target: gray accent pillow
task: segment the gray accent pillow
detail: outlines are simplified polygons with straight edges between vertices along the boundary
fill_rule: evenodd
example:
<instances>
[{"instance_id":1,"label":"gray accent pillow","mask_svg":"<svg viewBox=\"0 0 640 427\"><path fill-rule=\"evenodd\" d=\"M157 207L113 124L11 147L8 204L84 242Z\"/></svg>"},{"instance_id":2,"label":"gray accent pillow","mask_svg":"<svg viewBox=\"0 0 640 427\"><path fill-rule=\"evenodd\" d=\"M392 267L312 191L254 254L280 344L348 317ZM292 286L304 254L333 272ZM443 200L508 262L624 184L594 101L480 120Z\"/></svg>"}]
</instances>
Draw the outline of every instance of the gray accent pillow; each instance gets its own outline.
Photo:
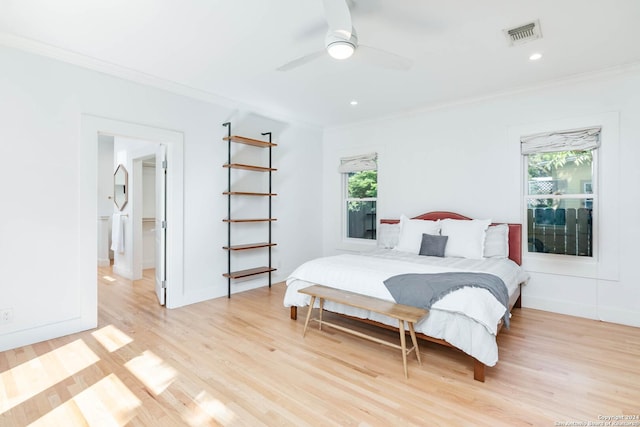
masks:
<instances>
[{"instance_id":1,"label":"gray accent pillow","mask_svg":"<svg viewBox=\"0 0 640 427\"><path fill-rule=\"evenodd\" d=\"M422 241L419 253L419 255L427 256L431 256L444 257L445 249L448 240L448 236L434 235L423 233L422 237Z\"/></svg>"}]
</instances>

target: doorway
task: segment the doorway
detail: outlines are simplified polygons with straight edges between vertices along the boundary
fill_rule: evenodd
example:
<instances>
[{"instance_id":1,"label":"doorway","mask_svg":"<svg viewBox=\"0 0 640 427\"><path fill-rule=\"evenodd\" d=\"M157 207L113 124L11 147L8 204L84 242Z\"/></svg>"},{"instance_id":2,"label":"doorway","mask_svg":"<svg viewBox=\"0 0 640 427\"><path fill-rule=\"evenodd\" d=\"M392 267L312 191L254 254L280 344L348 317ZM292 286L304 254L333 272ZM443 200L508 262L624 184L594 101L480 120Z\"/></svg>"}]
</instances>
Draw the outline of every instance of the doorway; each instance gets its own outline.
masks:
<instances>
[{"instance_id":1,"label":"doorway","mask_svg":"<svg viewBox=\"0 0 640 427\"><path fill-rule=\"evenodd\" d=\"M100 220L98 230L98 267L111 267L114 274L130 281L139 281L145 276L156 277L155 290L159 304L165 305L166 265L165 261L166 243L164 223L166 210L165 202L166 186L164 162L166 150L162 143L119 136L101 134L98 138L99 144L98 175L98 215ZM104 261L104 253L109 253L108 261ZM116 176L120 178L121 182L116 182Z\"/></svg>"},{"instance_id":2,"label":"doorway","mask_svg":"<svg viewBox=\"0 0 640 427\"><path fill-rule=\"evenodd\" d=\"M166 164L172 165L166 171L166 199L169 204L166 209L165 224L169 225L166 229L166 260L166 306L171 309L185 304L182 300L183 274L183 150L184 135L179 132L87 115L82 115L82 142L80 150L80 161L79 172L81 177L79 215L79 227L83 232L79 243L81 248L79 261L80 277L87 286L83 289L82 302L83 311L82 316L88 325L97 324L97 281L95 270L98 242L96 230L96 217L100 220L97 209L99 197L96 169L99 159L99 135L110 135L145 140L166 148Z\"/></svg>"}]
</instances>

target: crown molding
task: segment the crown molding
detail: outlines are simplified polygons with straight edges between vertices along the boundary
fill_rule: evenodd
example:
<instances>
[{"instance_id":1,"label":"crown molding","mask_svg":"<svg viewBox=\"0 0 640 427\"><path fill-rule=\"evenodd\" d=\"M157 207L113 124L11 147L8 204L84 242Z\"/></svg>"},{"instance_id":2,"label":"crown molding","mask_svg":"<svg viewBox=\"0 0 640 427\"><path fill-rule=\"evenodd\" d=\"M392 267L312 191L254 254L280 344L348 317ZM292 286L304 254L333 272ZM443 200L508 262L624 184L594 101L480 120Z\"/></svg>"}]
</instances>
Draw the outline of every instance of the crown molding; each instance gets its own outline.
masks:
<instances>
[{"instance_id":1,"label":"crown molding","mask_svg":"<svg viewBox=\"0 0 640 427\"><path fill-rule=\"evenodd\" d=\"M517 87L501 91L494 92L472 97L461 98L447 102L436 103L403 110L393 113L366 119L342 125L331 126L327 126L325 130L333 130L346 129L378 122L385 120L396 120L405 117L469 105L471 105L520 94L534 93L541 90L586 82L594 80L612 78L620 75L640 73L640 62L632 62L594 71L575 74L530 85Z\"/></svg>"},{"instance_id":2,"label":"crown molding","mask_svg":"<svg viewBox=\"0 0 640 427\"><path fill-rule=\"evenodd\" d=\"M7 33L0 33L0 45L16 49L57 60L131 81L145 85L151 86L171 92L233 108L237 107L239 102L175 82L133 69L122 66L79 53L60 48L55 46Z\"/></svg>"},{"instance_id":3,"label":"crown molding","mask_svg":"<svg viewBox=\"0 0 640 427\"><path fill-rule=\"evenodd\" d=\"M317 129L322 126L295 118L283 111L275 111L237 100L232 99L143 72L83 54L5 32L0 32L0 46L11 48L49 58L130 81L194 99L225 107L235 111L251 111L275 120L288 123L295 123L301 126Z\"/></svg>"}]
</instances>

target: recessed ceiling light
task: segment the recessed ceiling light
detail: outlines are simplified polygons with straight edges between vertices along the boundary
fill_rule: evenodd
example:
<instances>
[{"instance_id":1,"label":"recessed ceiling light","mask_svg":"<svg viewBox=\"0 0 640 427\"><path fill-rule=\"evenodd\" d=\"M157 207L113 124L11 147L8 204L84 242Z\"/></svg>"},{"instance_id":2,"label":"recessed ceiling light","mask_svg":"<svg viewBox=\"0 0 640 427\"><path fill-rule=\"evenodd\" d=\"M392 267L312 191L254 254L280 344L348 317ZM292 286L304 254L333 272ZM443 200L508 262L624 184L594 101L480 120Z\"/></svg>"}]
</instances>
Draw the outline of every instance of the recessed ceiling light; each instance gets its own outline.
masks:
<instances>
[{"instance_id":1,"label":"recessed ceiling light","mask_svg":"<svg viewBox=\"0 0 640 427\"><path fill-rule=\"evenodd\" d=\"M358 101L356 100L352 100L351 102L350 100L350 105L354 106L358 105Z\"/></svg>"},{"instance_id":2,"label":"recessed ceiling light","mask_svg":"<svg viewBox=\"0 0 640 427\"><path fill-rule=\"evenodd\" d=\"M532 61L535 61L540 59L542 58L542 54L540 53L534 53L528 58Z\"/></svg>"}]
</instances>

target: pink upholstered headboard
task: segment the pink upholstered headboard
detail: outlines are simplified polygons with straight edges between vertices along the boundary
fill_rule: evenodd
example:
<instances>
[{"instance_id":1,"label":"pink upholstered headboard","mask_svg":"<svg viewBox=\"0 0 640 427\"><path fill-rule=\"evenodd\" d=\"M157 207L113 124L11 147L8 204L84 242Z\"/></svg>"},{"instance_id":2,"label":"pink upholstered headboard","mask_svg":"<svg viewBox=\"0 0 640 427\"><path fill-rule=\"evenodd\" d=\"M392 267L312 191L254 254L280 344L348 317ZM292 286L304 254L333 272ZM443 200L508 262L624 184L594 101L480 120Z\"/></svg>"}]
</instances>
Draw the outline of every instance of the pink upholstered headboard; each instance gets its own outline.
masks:
<instances>
[{"instance_id":1,"label":"pink upholstered headboard","mask_svg":"<svg viewBox=\"0 0 640 427\"><path fill-rule=\"evenodd\" d=\"M521 266L522 258L522 241L521 232L522 224L508 223L509 231L509 258ZM413 219L431 220L446 219L470 220L471 218L453 212L441 211L433 211L414 217ZM399 219L381 219L380 223L394 224L399 222ZM494 223L491 225L495 225L499 223Z\"/></svg>"}]
</instances>

